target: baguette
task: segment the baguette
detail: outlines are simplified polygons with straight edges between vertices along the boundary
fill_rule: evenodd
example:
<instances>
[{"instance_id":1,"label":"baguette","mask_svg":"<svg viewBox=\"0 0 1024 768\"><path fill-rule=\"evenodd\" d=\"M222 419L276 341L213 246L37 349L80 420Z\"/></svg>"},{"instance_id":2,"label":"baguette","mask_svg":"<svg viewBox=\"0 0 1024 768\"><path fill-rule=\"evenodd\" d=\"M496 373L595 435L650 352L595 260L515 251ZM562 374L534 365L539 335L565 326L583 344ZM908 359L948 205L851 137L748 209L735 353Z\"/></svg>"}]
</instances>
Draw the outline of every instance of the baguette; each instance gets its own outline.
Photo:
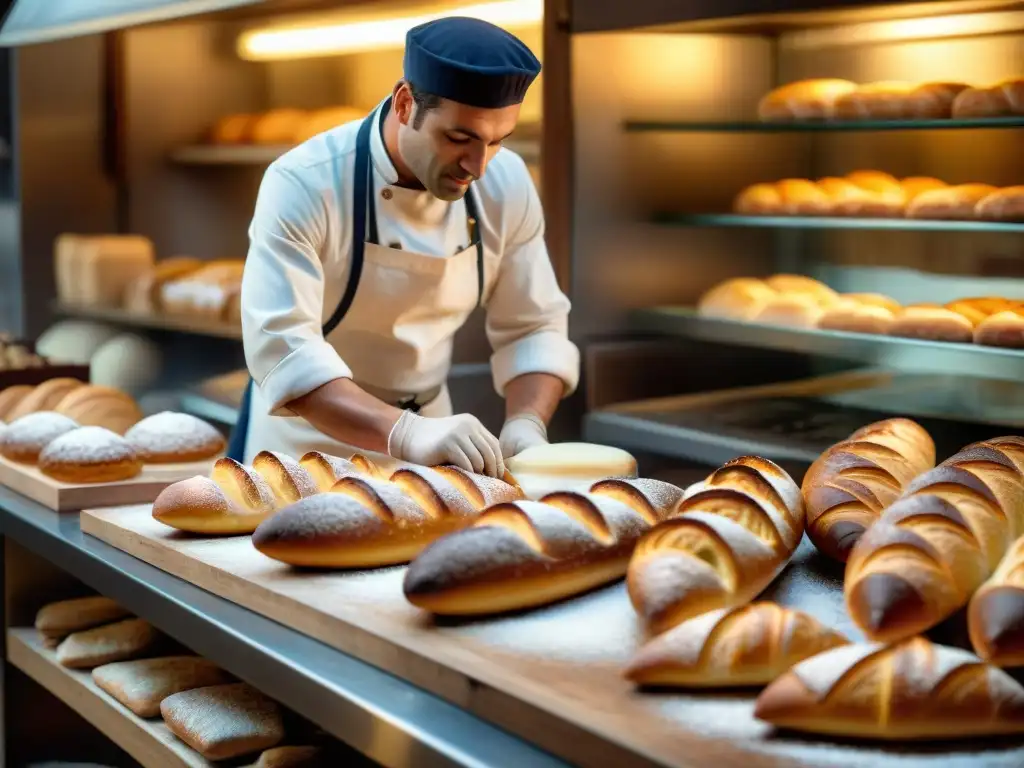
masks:
<instances>
[{"instance_id":1,"label":"baguette","mask_svg":"<svg viewBox=\"0 0 1024 768\"><path fill-rule=\"evenodd\" d=\"M474 475L453 467L411 467L398 470L386 481L367 476L351 474L343 477L328 492L308 497L286 507L256 527L252 540L256 549L270 558L295 566L328 568L376 567L407 562L440 536L470 524L482 509L493 504L521 499L523 493L514 485L480 475Z\"/></svg>"},{"instance_id":2,"label":"baguette","mask_svg":"<svg viewBox=\"0 0 1024 768\"><path fill-rule=\"evenodd\" d=\"M349 475L364 476L376 479L386 479L386 475L376 464L360 454L355 454L348 459L333 456L317 451L307 453L301 457L299 464L313 479L320 493L328 491L342 478Z\"/></svg>"},{"instance_id":3,"label":"baguette","mask_svg":"<svg viewBox=\"0 0 1024 768\"><path fill-rule=\"evenodd\" d=\"M1024 115L1024 77L1004 81L993 86L966 89L959 94L953 103L951 112L954 118L990 117L1002 117Z\"/></svg>"},{"instance_id":4,"label":"baguette","mask_svg":"<svg viewBox=\"0 0 1024 768\"><path fill-rule=\"evenodd\" d=\"M852 618L870 640L890 643L928 630L966 604L975 590L994 572L1010 542L1024 532L1024 478L1019 467L1024 464L1024 448L1018 441L998 439L968 446L938 466L911 481L901 498L891 505L855 545L848 559L844 587L846 604Z\"/></svg>"},{"instance_id":5,"label":"baguette","mask_svg":"<svg viewBox=\"0 0 1024 768\"><path fill-rule=\"evenodd\" d=\"M301 499L318 493L319 489L312 475L295 460L281 453L266 451L261 451L253 459L251 468L265 479L273 494L277 505L282 506L293 503Z\"/></svg>"},{"instance_id":6,"label":"baguette","mask_svg":"<svg viewBox=\"0 0 1024 768\"><path fill-rule=\"evenodd\" d=\"M164 524L182 531L212 535L233 535L250 533L275 510L275 494L265 478L258 472L224 456L216 461L209 477L197 476L171 484L160 493L154 502L152 511L153 517Z\"/></svg>"},{"instance_id":7,"label":"baguette","mask_svg":"<svg viewBox=\"0 0 1024 768\"><path fill-rule=\"evenodd\" d=\"M755 701L754 716L778 727L842 737L864 737L892 741L973 737L1024 732L1024 688L1001 670L960 649L933 644L923 638L916 637L892 646L864 643L837 647L801 662L768 686Z\"/></svg>"},{"instance_id":8,"label":"baguette","mask_svg":"<svg viewBox=\"0 0 1024 768\"><path fill-rule=\"evenodd\" d=\"M625 676L638 685L697 688L766 685L800 661L847 642L843 636L825 627L809 615L767 601L707 612L687 621L656 637L640 649L626 669Z\"/></svg>"},{"instance_id":9,"label":"baguette","mask_svg":"<svg viewBox=\"0 0 1024 768\"><path fill-rule=\"evenodd\" d=\"M687 489L675 515L657 525L639 541L628 568L627 585L632 604L654 634L658 634L694 616L712 610L743 605L754 599L784 568L800 543L804 528L804 509L799 487L785 471L765 458L747 456L735 459L712 473L706 480Z\"/></svg>"},{"instance_id":10,"label":"baguette","mask_svg":"<svg viewBox=\"0 0 1024 768\"><path fill-rule=\"evenodd\" d=\"M1014 542L991 577L977 590L970 600L968 610L968 626L971 643L975 651L982 659L1001 667L1024 667L1024 577L1024 535Z\"/></svg>"},{"instance_id":11,"label":"baguette","mask_svg":"<svg viewBox=\"0 0 1024 768\"><path fill-rule=\"evenodd\" d=\"M806 511L808 537L821 552L836 560L846 561L851 548L889 505L893 503L913 478L935 465L935 447L932 438L920 425L908 419L894 418L874 423L857 430L847 439L826 450L811 466L804 477L801 489Z\"/></svg>"},{"instance_id":12,"label":"baguette","mask_svg":"<svg viewBox=\"0 0 1024 768\"><path fill-rule=\"evenodd\" d=\"M537 501L525 500L491 506L468 528L436 541L411 563L404 579L404 593L411 604L436 614L449 615L493 614L540 606L573 596L623 577L638 537L672 513L683 491L668 483L647 479L608 479L594 484L587 493L555 492Z\"/></svg>"}]
</instances>

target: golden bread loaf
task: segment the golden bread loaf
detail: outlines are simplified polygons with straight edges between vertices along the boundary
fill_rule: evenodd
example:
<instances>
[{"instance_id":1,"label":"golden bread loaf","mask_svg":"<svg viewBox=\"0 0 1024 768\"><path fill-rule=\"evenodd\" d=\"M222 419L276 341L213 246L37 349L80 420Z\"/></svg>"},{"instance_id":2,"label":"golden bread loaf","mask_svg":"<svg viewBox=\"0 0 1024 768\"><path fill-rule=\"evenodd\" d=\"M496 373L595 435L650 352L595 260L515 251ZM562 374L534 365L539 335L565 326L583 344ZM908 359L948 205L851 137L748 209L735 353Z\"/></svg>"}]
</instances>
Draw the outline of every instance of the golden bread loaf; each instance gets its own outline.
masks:
<instances>
[{"instance_id":1,"label":"golden bread loaf","mask_svg":"<svg viewBox=\"0 0 1024 768\"><path fill-rule=\"evenodd\" d=\"M38 467L42 473L58 481L68 483L94 483L115 482L133 478L141 473L143 466L141 459L129 443L116 433L102 427L84 426L66 432L48 443L38 455Z\"/></svg>"},{"instance_id":2,"label":"golden bread loaf","mask_svg":"<svg viewBox=\"0 0 1024 768\"><path fill-rule=\"evenodd\" d=\"M92 681L101 689L139 717L151 718L159 716L162 700L174 694L191 689L233 682L233 678L208 660L197 656L174 656L109 663L92 669Z\"/></svg>"},{"instance_id":3,"label":"golden bread loaf","mask_svg":"<svg viewBox=\"0 0 1024 768\"><path fill-rule=\"evenodd\" d=\"M11 421L9 414L25 396L31 393L34 387L27 385L16 385L7 387L0 392L0 420L7 422Z\"/></svg>"},{"instance_id":4,"label":"golden bread loaf","mask_svg":"<svg viewBox=\"0 0 1024 768\"><path fill-rule=\"evenodd\" d=\"M994 313L980 321L974 329L974 342L981 345L1014 348L1019 349L1024 348L1024 307L1019 305Z\"/></svg>"},{"instance_id":5,"label":"golden bread loaf","mask_svg":"<svg viewBox=\"0 0 1024 768\"><path fill-rule=\"evenodd\" d=\"M808 614L769 602L759 602L710 611L688 620L654 638L640 649L629 663L624 676L638 685L695 688L767 685L800 661L848 642L844 636L825 627Z\"/></svg>"},{"instance_id":6,"label":"golden bread loaf","mask_svg":"<svg viewBox=\"0 0 1024 768\"><path fill-rule=\"evenodd\" d=\"M41 411L54 411L68 394L81 387L85 386L83 382L75 379L62 377L48 380L36 386L25 397L21 398L17 405L8 412L6 420L10 423L25 415Z\"/></svg>"},{"instance_id":7,"label":"golden bread loaf","mask_svg":"<svg viewBox=\"0 0 1024 768\"><path fill-rule=\"evenodd\" d=\"M817 327L821 329L874 334L888 334L894 319L901 308L899 304L888 297L878 294L842 294L838 301L824 310L817 322Z\"/></svg>"},{"instance_id":8,"label":"golden bread loaf","mask_svg":"<svg viewBox=\"0 0 1024 768\"><path fill-rule=\"evenodd\" d=\"M1024 221L1024 185L1017 185L996 190L981 199L976 205L974 214L977 219L992 221L1019 222Z\"/></svg>"},{"instance_id":9,"label":"golden bread loaf","mask_svg":"<svg viewBox=\"0 0 1024 768\"><path fill-rule=\"evenodd\" d=\"M1024 667L1024 535L1015 540L990 578L983 583L971 598L968 608L968 626L971 643L976 653L984 660L1001 667Z\"/></svg>"},{"instance_id":10,"label":"golden bread loaf","mask_svg":"<svg viewBox=\"0 0 1024 768\"><path fill-rule=\"evenodd\" d=\"M756 183L745 188L735 197L733 204L733 211L739 214L748 215L777 215L783 213L783 198L775 184L767 183Z\"/></svg>"},{"instance_id":11,"label":"golden bread loaf","mask_svg":"<svg viewBox=\"0 0 1024 768\"><path fill-rule=\"evenodd\" d=\"M979 202L996 191L994 186L977 183L971 183L940 188L922 192L907 206L906 217L916 219L943 220L970 220L975 218L975 211Z\"/></svg>"},{"instance_id":12,"label":"golden bread loaf","mask_svg":"<svg viewBox=\"0 0 1024 768\"><path fill-rule=\"evenodd\" d=\"M281 710L277 703L244 682L198 688L174 694L164 699L160 705L161 716L171 732L207 760L227 760L275 746L284 738L284 725Z\"/></svg>"},{"instance_id":13,"label":"golden bread loaf","mask_svg":"<svg viewBox=\"0 0 1024 768\"><path fill-rule=\"evenodd\" d=\"M936 645L919 636L892 646L868 643L839 646L801 662L769 685L756 700L754 716L781 728L844 737L864 737L887 740L948 739L1024 732L1024 688L1003 671L958 648Z\"/></svg>"},{"instance_id":14,"label":"golden bread loaf","mask_svg":"<svg viewBox=\"0 0 1024 768\"><path fill-rule=\"evenodd\" d=\"M260 523L276 510L275 493L266 479L260 473L230 458L222 457L216 461L209 477L197 476L171 484L160 493L154 502L152 513L155 519L173 528L194 533L221 535L232 535L252 533Z\"/></svg>"},{"instance_id":15,"label":"golden bread loaf","mask_svg":"<svg viewBox=\"0 0 1024 768\"><path fill-rule=\"evenodd\" d=\"M931 177L908 177L901 180L901 184L906 200L908 204L925 192L944 188L948 186L944 181Z\"/></svg>"},{"instance_id":16,"label":"golden bread loaf","mask_svg":"<svg viewBox=\"0 0 1024 768\"><path fill-rule=\"evenodd\" d=\"M936 305L919 304L906 306L895 317L889 329L889 335L935 341L969 343L973 341L975 328L973 322L966 316L954 310Z\"/></svg>"},{"instance_id":17,"label":"golden bread loaf","mask_svg":"<svg viewBox=\"0 0 1024 768\"><path fill-rule=\"evenodd\" d=\"M757 315L769 301L777 295L776 291L769 287L761 280L754 278L732 278L715 286L702 295L698 302L698 311L701 316L737 320L750 320Z\"/></svg>"},{"instance_id":18,"label":"golden bread loaf","mask_svg":"<svg viewBox=\"0 0 1024 768\"><path fill-rule=\"evenodd\" d=\"M588 492L555 492L537 501L523 500L491 506L467 528L435 541L410 564L404 580L404 595L415 606L439 615L471 615L492 614L537 607L570 597L619 579L625 572L637 538L672 513L683 491L671 484L649 479L607 479L594 484Z\"/></svg>"},{"instance_id":19,"label":"golden bread loaf","mask_svg":"<svg viewBox=\"0 0 1024 768\"><path fill-rule=\"evenodd\" d=\"M222 434L210 424L190 414L164 411L140 420L126 431L125 438L138 454L144 463L151 464L185 463L196 462L212 458L224 450L226 442Z\"/></svg>"},{"instance_id":20,"label":"golden bread loaf","mask_svg":"<svg viewBox=\"0 0 1024 768\"><path fill-rule=\"evenodd\" d=\"M786 121L830 118L834 116L836 102L840 97L853 91L857 88L856 84L846 80L830 78L797 81L775 89L762 98L758 106L758 117L764 121Z\"/></svg>"},{"instance_id":21,"label":"golden bread loaf","mask_svg":"<svg viewBox=\"0 0 1024 768\"><path fill-rule=\"evenodd\" d=\"M838 300L838 294L828 286L813 278L801 275L780 273L769 276L764 281L767 286L780 293L797 293L811 295L821 306L826 306Z\"/></svg>"},{"instance_id":22,"label":"golden bread loaf","mask_svg":"<svg viewBox=\"0 0 1024 768\"><path fill-rule=\"evenodd\" d=\"M1011 542L1024 532L1024 442L998 439L968 446L935 468L912 480L897 501L890 505L858 541L849 555L844 584L846 604L851 617L870 640L893 642L928 630L968 603L970 596L996 569Z\"/></svg>"},{"instance_id":23,"label":"golden bread loaf","mask_svg":"<svg viewBox=\"0 0 1024 768\"><path fill-rule=\"evenodd\" d=\"M138 618L131 618L85 630L77 631L69 634L56 649L56 660L65 667L79 669L90 668L110 663L140 657L155 648L162 637L158 631L148 623Z\"/></svg>"},{"instance_id":24,"label":"golden bread loaf","mask_svg":"<svg viewBox=\"0 0 1024 768\"><path fill-rule=\"evenodd\" d=\"M825 310L820 303L813 295L805 293L790 293L788 294L778 294L766 303L752 319L756 323L798 328L812 328L817 326Z\"/></svg>"},{"instance_id":25,"label":"golden bread loaf","mask_svg":"<svg viewBox=\"0 0 1024 768\"><path fill-rule=\"evenodd\" d=\"M627 586L633 606L652 632L660 633L692 617L711 610L745 604L753 600L781 572L794 553L804 532L804 510L800 489L786 472L766 458L747 456L729 462L687 490L674 515L658 524L639 541L628 567Z\"/></svg>"},{"instance_id":26,"label":"golden bread loaf","mask_svg":"<svg viewBox=\"0 0 1024 768\"><path fill-rule=\"evenodd\" d=\"M180 279L198 270L202 265L201 261L192 257L173 257L156 262L152 270L135 279L126 289L125 308L130 311L142 313L158 312L162 310L160 299L163 285L170 281Z\"/></svg>"},{"instance_id":27,"label":"golden bread loaf","mask_svg":"<svg viewBox=\"0 0 1024 768\"><path fill-rule=\"evenodd\" d=\"M63 637L71 633L116 621L131 615L128 611L107 597L97 595L60 601L48 604L37 612L34 624L35 628L45 637Z\"/></svg>"},{"instance_id":28,"label":"golden bread loaf","mask_svg":"<svg viewBox=\"0 0 1024 768\"><path fill-rule=\"evenodd\" d=\"M879 119L899 119L905 116L905 107L909 94L916 87L909 82L895 81L884 81L859 85L854 89L838 97L834 106L834 117L843 120Z\"/></svg>"},{"instance_id":29,"label":"golden bread loaf","mask_svg":"<svg viewBox=\"0 0 1024 768\"><path fill-rule=\"evenodd\" d=\"M301 457L299 464L313 479L320 493L328 491L342 478L350 475L365 476L377 479L386 479L386 475L376 464L360 454L355 454L348 459L333 456L317 451L307 453Z\"/></svg>"},{"instance_id":30,"label":"golden bread loaf","mask_svg":"<svg viewBox=\"0 0 1024 768\"><path fill-rule=\"evenodd\" d=\"M935 447L932 438L920 425L908 419L894 418L867 425L825 451L806 472L801 487L806 513L807 536L821 552L836 560L846 561L853 546L887 507L895 501L914 478L935 465Z\"/></svg>"},{"instance_id":31,"label":"golden bread loaf","mask_svg":"<svg viewBox=\"0 0 1024 768\"><path fill-rule=\"evenodd\" d=\"M832 216L855 216L862 215L862 208L869 206L878 195L846 178L832 177L824 177L816 182L817 186L829 197L828 214Z\"/></svg>"},{"instance_id":32,"label":"golden bread loaf","mask_svg":"<svg viewBox=\"0 0 1024 768\"><path fill-rule=\"evenodd\" d=\"M328 491L291 504L261 524L252 535L253 547L268 557L295 566L330 568L375 567L408 562L436 538L469 525L485 507L522 498L522 492L516 487L501 480L468 473L453 467L410 467L396 470L388 481L353 472L342 477Z\"/></svg>"},{"instance_id":33,"label":"golden bread loaf","mask_svg":"<svg viewBox=\"0 0 1024 768\"><path fill-rule=\"evenodd\" d=\"M780 213L784 215L803 216L822 216L829 215L832 209L832 201L828 194L814 182L806 179L789 178L776 182L776 188L780 194L781 202Z\"/></svg>"},{"instance_id":34,"label":"golden bread loaf","mask_svg":"<svg viewBox=\"0 0 1024 768\"><path fill-rule=\"evenodd\" d=\"M300 499L319 493L317 484L312 475L295 460L281 453L268 451L261 451L253 458L252 465L253 470L264 478L274 495L275 502L279 507L293 503Z\"/></svg>"},{"instance_id":35,"label":"golden bread loaf","mask_svg":"<svg viewBox=\"0 0 1024 768\"><path fill-rule=\"evenodd\" d=\"M60 401L53 410L73 419L83 426L102 427L121 435L144 417L133 397L120 390L102 385L84 385L72 389Z\"/></svg>"},{"instance_id":36,"label":"golden bread loaf","mask_svg":"<svg viewBox=\"0 0 1024 768\"><path fill-rule=\"evenodd\" d=\"M974 87L963 90L956 98L952 106L952 114L953 118L996 117L1004 117L1024 115L1024 77L1005 81L989 87Z\"/></svg>"},{"instance_id":37,"label":"golden bread loaf","mask_svg":"<svg viewBox=\"0 0 1024 768\"><path fill-rule=\"evenodd\" d=\"M11 461L29 464L36 463L40 453L49 443L64 434L81 426L72 419L52 411L43 411L29 414L10 422L0 435L0 455Z\"/></svg>"}]
</instances>

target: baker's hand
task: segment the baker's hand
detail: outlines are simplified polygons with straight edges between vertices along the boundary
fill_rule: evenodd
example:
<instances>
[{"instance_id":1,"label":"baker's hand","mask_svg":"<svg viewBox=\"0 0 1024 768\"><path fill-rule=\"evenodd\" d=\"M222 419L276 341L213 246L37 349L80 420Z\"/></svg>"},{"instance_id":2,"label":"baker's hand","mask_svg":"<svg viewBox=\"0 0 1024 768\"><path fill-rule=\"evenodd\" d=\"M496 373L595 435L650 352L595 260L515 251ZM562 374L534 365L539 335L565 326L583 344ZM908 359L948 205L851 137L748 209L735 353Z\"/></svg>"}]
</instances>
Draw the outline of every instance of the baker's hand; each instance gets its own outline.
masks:
<instances>
[{"instance_id":1,"label":"baker's hand","mask_svg":"<svg viewBox=\"0 0 1024 768\"><path fill-rule=\"evenodd\" d=\"M388 452L392 458L426 466L450 464L468 471L495 477L502 477L505 471L498 440L488 431L476 417L466 414L434 418L422 417L409 411L404 411L390 432L388 443Z\"/></svg>"},{"instance_id":2,"label":"baker's hand","mask_svg":"<svg viewBox=\"0 0 1024 768\"><path fill-rule=\"evenodd\" d=\"M522 413L508 419L502 428L499 439L502 456L506 459L510 458L531 447L548 443L546 426L540 418L530 413Z\"/></svg>"}]
</instances>

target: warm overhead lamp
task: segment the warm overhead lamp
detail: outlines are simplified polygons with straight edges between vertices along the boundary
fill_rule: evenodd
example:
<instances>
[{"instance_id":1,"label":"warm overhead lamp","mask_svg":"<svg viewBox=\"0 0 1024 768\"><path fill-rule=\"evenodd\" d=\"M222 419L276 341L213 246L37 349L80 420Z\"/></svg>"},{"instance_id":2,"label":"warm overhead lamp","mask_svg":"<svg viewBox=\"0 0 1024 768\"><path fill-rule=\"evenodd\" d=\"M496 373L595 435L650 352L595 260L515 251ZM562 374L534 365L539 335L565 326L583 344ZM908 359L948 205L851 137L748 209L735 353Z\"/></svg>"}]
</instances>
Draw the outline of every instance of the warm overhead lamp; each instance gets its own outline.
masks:
<instances>
[{"instance_id":1,"label":"warm overhead lamp","mask_svg":"<svg viewBox=\"0 0 1024 768\"><path fill-rule=\"evenodd\" d=\"M270 60L334 55L399 47L404 45L406 33L414 26L450 15L466 16L490 22L498 26L509 28L537 25L543 18L543 0L503 0L451 8L441 11L410 16L362 21L311 24L306 26L270 27L250 30L240 35L237 46L238 54L247 60Z\"/></svg>"}]
</instances>

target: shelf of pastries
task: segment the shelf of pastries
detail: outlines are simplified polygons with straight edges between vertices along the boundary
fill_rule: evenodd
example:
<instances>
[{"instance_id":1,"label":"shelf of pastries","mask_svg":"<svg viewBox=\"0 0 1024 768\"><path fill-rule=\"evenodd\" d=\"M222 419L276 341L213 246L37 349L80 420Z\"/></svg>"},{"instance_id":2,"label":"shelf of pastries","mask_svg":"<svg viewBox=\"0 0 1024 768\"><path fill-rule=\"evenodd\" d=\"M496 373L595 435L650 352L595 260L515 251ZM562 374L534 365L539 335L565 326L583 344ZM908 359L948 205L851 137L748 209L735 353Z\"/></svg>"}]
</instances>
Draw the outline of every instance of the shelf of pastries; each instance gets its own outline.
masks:
<instances>
[{"instance_id":1,"label":"shelf of pastries","mask_svg":"<svg viewBox=\"0 0 1024 768\"><path fill-rule=\"evenodd\" d=\"M3 334L0 338L0 400L4 390L13 389L17 392L25 391L50 379L57 378L69 378L83 381L89 379L90 366L60 361L38 352L33 343L17 340Z\"/></svg>"}]
</instances>

